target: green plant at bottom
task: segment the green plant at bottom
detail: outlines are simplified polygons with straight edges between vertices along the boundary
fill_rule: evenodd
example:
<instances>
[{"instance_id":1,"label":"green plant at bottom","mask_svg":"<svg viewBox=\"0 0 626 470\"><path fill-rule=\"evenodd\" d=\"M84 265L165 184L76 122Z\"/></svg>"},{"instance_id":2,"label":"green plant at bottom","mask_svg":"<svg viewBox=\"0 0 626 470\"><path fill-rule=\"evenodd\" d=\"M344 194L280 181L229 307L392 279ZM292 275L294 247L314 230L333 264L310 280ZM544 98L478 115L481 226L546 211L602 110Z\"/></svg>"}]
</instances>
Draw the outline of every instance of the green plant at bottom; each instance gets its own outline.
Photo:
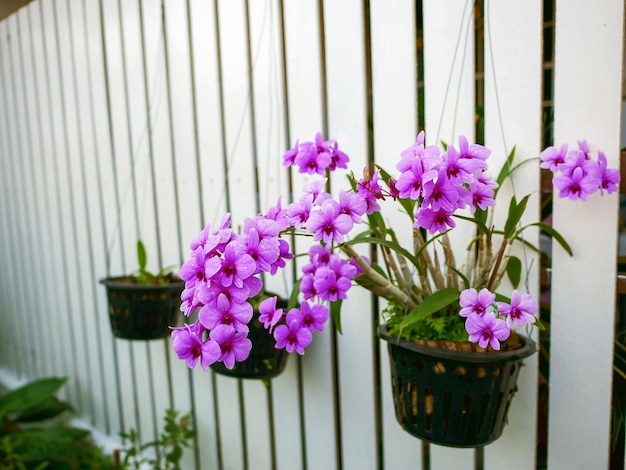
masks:
<instances>
[{"instance_id":1,"label":"green plant at bottom","mask_svg":"<svg viewBox=\"0 0 626 470\"><path fill-rule=\"evenodd\" d=\"M180 462L183 456L184 449L192 446L195 434L190 413L181 416L179 411L167 409L165 413L164 422L164 427L159 439L141 444L139 435L132 427L128 433L120 433L121 436L129 441L129 446L121 451L123 459L115 458L115 468L125 469L130 468L138 469L147 464L156 470L181 470ZM155 457L148 457L150 449L154 450Z\"/></svg>"},{"instance_id":2,"label":"green plant at bottom","mask_svg":"<svg viewBox=\"0 0 626 470\"><path fill-rule=\"evenodd\" d=\"M22 386L4 393L0 394L0 470L17 469L55 470L92 469L113 469L111 459L103 455L101 450L93 442L91 433L87 430L67 425L64 418L74 411L70 405L55 396L67 379L51 377L34 380Z\"/></svg>"}]
</instances>

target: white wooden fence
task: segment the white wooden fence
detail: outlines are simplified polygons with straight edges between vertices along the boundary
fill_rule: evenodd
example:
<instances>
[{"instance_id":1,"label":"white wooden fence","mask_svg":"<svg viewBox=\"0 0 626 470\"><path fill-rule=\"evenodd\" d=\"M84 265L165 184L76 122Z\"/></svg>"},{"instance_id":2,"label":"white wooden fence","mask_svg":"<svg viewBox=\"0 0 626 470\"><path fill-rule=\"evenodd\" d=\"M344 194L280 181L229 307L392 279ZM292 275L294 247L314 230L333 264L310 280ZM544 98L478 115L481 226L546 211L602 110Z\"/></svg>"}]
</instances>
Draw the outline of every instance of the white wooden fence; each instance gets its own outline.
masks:
<instances>
[{"instance_id":1,"label":"white wooden fence","mask_svg":"<svg viewBox=\"0 0 626 470\"><path fill-rule=\"evenodd\" d=\"M474 72L473 1L453 0L390 1L239 0L36 0L0 24L0 358L5 377L20 381L51 375L70 377L63 396L77 406L79 416L110 437L134 427L150 440L160 428L164 409L194 410L199 447L185 457L185 468L318 469L418 468L422 446L395 423L385 349L381 353L382 421L377 432L375 363L380 345L374 338L369 295L354 295L343 307L344 335L323 332L303 358L291 357L287 371L266 388L261 382L243 382L188 368L174 356L168 341L132 342L113 338L108 323L105 294L99 278L135 269L135 242L140 237L147 245L151 269L183 262L189 241L209 221L217 221L228 208L237 222L289 194L289 172L281 166L281 154L298 139L312 140L317 130L339 141L356 173L372 158L392 169L400 151L414 141L418 131L418 18L423 17L424 119L427 139L453 141L458 134L474 135L476 111ZM554 224L574 247L573 259L557 248L553 251L551 353L548 459L550 469L600 469L608 466L618 197L594 195L586 204L555 200ZM607 153L610 166L619 166L623 15L622 0L556 3L554 138L558 143L584 138ZM542 115L542 0L484 1L484 50L485 142L501 160L515 144L520 158L535 158L541 149ZM503 437L484 451L485 468L536 468L537 355L527 360ZM431 446L431 468L474 469L474 451ZM538 191L539 167L529 165L516 183L518 193ZM271 279L273 289L285 294L292 279ZM308 179L293 174L294 194ZM538 293L537 268L530 279L532 292ZM538 213L538 196L529 212Z\"/></svg>"}]
</instances>

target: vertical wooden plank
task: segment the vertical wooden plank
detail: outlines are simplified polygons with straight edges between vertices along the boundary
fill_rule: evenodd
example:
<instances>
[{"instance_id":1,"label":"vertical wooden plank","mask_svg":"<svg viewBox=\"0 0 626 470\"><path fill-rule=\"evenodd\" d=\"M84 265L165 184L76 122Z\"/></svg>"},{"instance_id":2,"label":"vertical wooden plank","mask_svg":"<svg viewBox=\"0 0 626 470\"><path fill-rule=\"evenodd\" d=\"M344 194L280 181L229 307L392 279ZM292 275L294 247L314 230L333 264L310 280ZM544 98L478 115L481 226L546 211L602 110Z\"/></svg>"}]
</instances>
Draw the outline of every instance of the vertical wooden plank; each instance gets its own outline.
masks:
<instances>
[{"instance_id":1,"label":"vertical wooden plank","mask_svg":"<svg viewBox=\"0 0 626 470\"><path fill-rule=\"evenodd\" d=\"M427 144L438 144L443 141L457 145L458 135L463 134L473 142L475 109L474 90L474 56L473 47L474 41L473 2L465 0L455 0L444 2L425 0L423 4L424 39L425 113L425 135ZM468 449L455 449L431 445L431 461L434 468L447 468L468 469L472 467L473 451ZM468 232L463 233L462 224L458 226L451 239L453 250L457 251L466 245Z\"/></svg>"},{"instance_id":2,"label":"vertical wooden plank","mask_svg":"<svg viewBox=\"0 0 626 470\"><path fill-rule=\"evenodd\" d=\"M515 164L536 157L540 151L541 139L541 101L542 1L535 1L515 5L485 0L484 4L485 66L485 143L492 151L489 161L492 174L499 172L509 152L515 147ZM485 449L485 460L487 468L502 468L511 462L525 468L535 467L536 435L537 366L539 353L523 361L525 366L519 376L518 389L508 415L508 423L500 439ZM498 192L496 227L503 227L510 198L514 194L518 200L528 194L532 194L521 225L537 222L540 212L539 187L539 163L535 161L526 164L516 171L512 180L506 182ZM521 292L528 292L539 301L539 258L537 254L518 244L511 254L522 260L524 272L528 269L528 279L517 288ZM538 230L526 230L523 234L525 240L535 246L539 245ZM505 279L500 290L506 295L513 289ZM537 341L539 332L534 328L532 338ZM513 16L515 21L506 21Z\"/></svg>"},{"instance_id":3,"label":"vertical wooden plank","mask_svg":"<svg viewBox=\"0 0 626 470\"><path fill-rule=\"evenodd\" d=\"M372 33L372 59L375 161L391 174L397 175L396 165L399 160L400 152L415 142L417 125L416 92L417 88L416 39L416 7L413 1L392 2L378 1L371 2ZM384 468L419 468L415 463L420 461L421 445L419 440L404 431L396 419L392 394L388 354L386 342L380 340L380 349L383 422ZM406 215L397 211L397 204L390 202L383 207L385 218L393 227L405 246L410 246L412 227ZM355 174L360 169L355 167Z\"/></svg>"},{"instance_id":4,"label":"vertical wooden plank","mask_svg":"<svg viewBox=\"0 0 626 470\"><path fill-rule=\"evenodd\" d=\"M615 295L617 216L617 196L596 193L585 202L554 199L554 226L571 244L574 254L571 259L557 246L553 247L551 330L550 402L548 463L550 467L605 468L608 461ZM559 2L556 11L555 78L554 96L555 106L554 140L556 144L567 143L573 148L577 140L586 138L592 149L606 152L609 167L617 167L619 163L619 132L622 70L621 61L623 42L623 2L616 0L601 0L591 9L583 2ZM598 81L598 72L602 75L601 87ZM589 439L590 429L594 439Z\"/></svg>"}]
</instances>

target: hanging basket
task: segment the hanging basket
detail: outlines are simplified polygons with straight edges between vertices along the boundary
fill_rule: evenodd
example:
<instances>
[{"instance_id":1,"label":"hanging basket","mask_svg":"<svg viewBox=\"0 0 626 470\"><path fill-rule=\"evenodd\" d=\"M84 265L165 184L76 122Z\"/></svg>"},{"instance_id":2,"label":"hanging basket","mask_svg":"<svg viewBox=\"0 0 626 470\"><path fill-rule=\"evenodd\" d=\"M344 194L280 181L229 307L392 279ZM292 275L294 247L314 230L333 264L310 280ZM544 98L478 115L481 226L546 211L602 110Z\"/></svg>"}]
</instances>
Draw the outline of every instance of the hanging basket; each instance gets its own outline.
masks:
<instances>
[{"instance_id":1,"label":"hanging basket","mask_svg":"<svg viewBox=\"0 0 626 470\"><path fill-rule=\"evenodd\" d=\"M267 331L259 320L259 313L255 308L252 320L248 323L249 329L248 337L252 343L252 348L249 356L245 361L236 363L232 369L228 369L222 362L213 363L210 367L216 372L223 375L231 377L247 379L270 379L282 373L286 366L288 354L284 348L280 349L275 348L275 340L272 334ZM287 301L279 297L277 301L277 308L281 308L285 309L287 306ZM268 294L269 297L274 294Z\"/></svg>"},{"instance_id":2,"label":"hanging basket","mask_svg":"<svg viewBox=\"0 0 626 470\"><path fill-rule=\"evenodd\" d=\"M166 284L153 285L137 284L132 278L126 277L103 278L100 282L105 285L107 293L110 321L113 334L119 338L135 340L147 340L163 338L169 336L172 331L168 328L177 324L180 317L180 297L185 285L184 281L179 280Z\"/></svg>"},{"instance_id":3,"label":"hanging basket","mask_svg":"<svg viewBox=\"0 0 626 470\"><path fill-rule=\"evenodd\" d=\"M389 336L386 325L380 325L378 335L388 343L393 396L397 422L410 434L420 439L436 444L455 447L475 447L487 445L500 437L505 424L510 403L517 389L516 384L523 359L533 354L536 349L534 341L519 335L520 346L512 350L496 352L479 352L452 350L418 344Z\"/></svg>"}]
</instances>

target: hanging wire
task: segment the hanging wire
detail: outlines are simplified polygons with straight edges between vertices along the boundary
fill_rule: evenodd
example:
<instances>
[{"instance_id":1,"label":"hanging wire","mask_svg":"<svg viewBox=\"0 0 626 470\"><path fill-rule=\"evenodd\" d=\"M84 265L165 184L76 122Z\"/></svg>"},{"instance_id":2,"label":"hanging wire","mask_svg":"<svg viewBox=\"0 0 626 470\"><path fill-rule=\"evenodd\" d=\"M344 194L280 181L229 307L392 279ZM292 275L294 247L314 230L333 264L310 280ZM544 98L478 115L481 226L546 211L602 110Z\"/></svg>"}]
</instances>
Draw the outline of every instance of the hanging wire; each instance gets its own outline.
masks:
<instances>
[{"instance_id":1,"label":"hanging wire","mask_svg":"<svg viewBox=\"0 0 626 470\"><path fill-rule=\"evenodd\" d=\"M490 17L489 13L490 9L490 0L485 0L485 29L489 42L489 57L493 79L493 84L497 113L498 122L505 154L508 158L509 153L503 120L503 116L497 83L495 62L493 50L493 43L491 35ZM529 285L529 277L534 263L534 259L529 262L525 239L523 233L520 233L522 251L522 255L524 259L524 266L527 266L525 274L525 278L524 282L527 294L530 290ZM514 197L517 199L517 192L515 186L515 182L514 178L509 178ZM510 172L511 169L509 159L506 157L505 164ZM521 226L521 221L518 225Z\"/></svg>"},{"instance_id":2,"label":"hanging wire","mask_svg":"<svg viewBox=\"0 0 626 470\"><path fill-rule=\"evenodd\" d=\"M435 142L439 142L440 134L448 96L450 92L451 85L454 67L457 62L457 58L462 36L462 28L459 28L459 32L457 39L448 77L441 110L436 136ZM473 4L473 0L467 0L462 14L462 18L465 18L466 13L471 2ZM471 14L468 18L468 23L471 18ZM458 99L455 106L458 107ZM455 118L456 116L456 108L455 110ZM461 66L461 72L463 69Z\"/></svg>"},{"instance_id":3,"label":"hanging wire","mask_svg":"<svg viewBox=\"0 0 626 470\"><path fill-rule=\"evenodd\" d=\"M133 181L131 173L122 190L122 195L116 220L107 245L107 273L110 268L110 256L112 252L121 229L121 221L123 209L127 201L128 197ZM142 157L142 151L148 136L148 123L147 120L141 130L131 155L131 164L132 168L136 168L140 163L146 163ZM153 121L157 121L162 109L163 96L162 89L162 81L155 80L150 99L153 105L150 108L154 116ZM156 57L153 76L161 77L161 74L156 73L163 68L162 67L163 54L161 54L163 45L163 28L161 24L159 40L159 47L156 52ZM131 133L131 126L130 121L127 124ZM145 191L142 197L142 201L145 201ZM145 214L146 211L139 211Z\"/></svg>"}]
</instances>

